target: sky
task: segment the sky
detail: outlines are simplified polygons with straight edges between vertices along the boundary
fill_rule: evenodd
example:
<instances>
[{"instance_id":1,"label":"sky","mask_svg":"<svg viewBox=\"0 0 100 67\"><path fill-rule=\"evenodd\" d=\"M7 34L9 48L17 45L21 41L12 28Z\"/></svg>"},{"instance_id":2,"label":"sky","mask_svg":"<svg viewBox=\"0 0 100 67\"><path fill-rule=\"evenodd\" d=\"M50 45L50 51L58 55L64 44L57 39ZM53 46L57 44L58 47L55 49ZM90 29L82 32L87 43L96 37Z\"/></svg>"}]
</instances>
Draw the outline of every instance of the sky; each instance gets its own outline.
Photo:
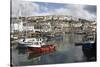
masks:
<instances>
[{"instance_id":1,"label":"sky","mask_svg":"<svg viewBox=\"0 0 100 67\"><path fill-rule=\"evenodd\" d=\"M60 3L55 3L41 2L26 1L20 0L12 0L11 6L12 4L12 11L11 9L12 13L12 17L25 16L38 16L53 15L65 15L72 16L80 18L92 20L96 20L96 6L94 5L84 5L74 4Z\"/></svg>"}]
</instances>

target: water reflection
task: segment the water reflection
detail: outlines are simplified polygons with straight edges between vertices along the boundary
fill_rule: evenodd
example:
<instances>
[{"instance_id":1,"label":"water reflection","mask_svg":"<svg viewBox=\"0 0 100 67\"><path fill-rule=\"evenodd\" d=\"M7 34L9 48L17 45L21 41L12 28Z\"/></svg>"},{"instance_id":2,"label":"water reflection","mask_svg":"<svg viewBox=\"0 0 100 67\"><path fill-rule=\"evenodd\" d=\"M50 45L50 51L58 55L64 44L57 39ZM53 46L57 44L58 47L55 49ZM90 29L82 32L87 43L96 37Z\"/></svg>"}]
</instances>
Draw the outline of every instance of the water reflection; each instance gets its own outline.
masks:
<instances>
[{"instance_id":1,"label":"water reflection","mask_svg":"<svg viewBox=\"0 0 100 67\"><path fill-rule=\"evenodd\" d=\"M35 53L33 52L31 53L27 51L27 48L19 48L15 49L17 50L13 49L13 54L12 52L13 59L12 59L14 64L18 66L21 65L35 65L48 64L52 64L63 63L67 63L80 62L91 61L86 57L85 57L82 51L82 46L77 46L76 48L75 43L76 42L80 42L82 41L82 37L85 35L79 35L69 34L65 34L67 35L63 35L63 40L53 40L52 42L56 44L57 48L56 46L56 51L54 51L46 53Z\"/></svg>"}]
</instances>

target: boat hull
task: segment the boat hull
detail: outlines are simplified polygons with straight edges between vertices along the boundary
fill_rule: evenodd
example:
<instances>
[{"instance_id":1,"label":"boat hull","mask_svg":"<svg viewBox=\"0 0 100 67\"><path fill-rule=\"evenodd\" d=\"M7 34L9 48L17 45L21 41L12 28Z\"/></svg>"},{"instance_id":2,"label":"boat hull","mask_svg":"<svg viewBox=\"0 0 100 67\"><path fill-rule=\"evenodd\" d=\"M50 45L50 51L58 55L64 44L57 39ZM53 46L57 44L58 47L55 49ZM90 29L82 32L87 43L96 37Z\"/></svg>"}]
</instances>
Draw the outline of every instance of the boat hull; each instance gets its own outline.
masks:
<instances>
[{"instance_id":1,"label":"boat hull","mask_svg":"<svg viewBox=\"0 0 100 67\"><path fill-rule=\"evenodd\" d=\"M49 52L54 51L56 47L53 45L45 45L47 46L37 47L28 47L28 52L34 52L38 53Z\"/></svg>"},{"instance_id":2,"label":"boat hull","mask_svg":"<svg viewBox=\"0 0 100 67\"><path fill-rule=\"evenodd\" d=\"M96 43L85 43L82 45L82 49L85 56L91 58L92 57L96 57Z\"/></svg>"}]
</instances>

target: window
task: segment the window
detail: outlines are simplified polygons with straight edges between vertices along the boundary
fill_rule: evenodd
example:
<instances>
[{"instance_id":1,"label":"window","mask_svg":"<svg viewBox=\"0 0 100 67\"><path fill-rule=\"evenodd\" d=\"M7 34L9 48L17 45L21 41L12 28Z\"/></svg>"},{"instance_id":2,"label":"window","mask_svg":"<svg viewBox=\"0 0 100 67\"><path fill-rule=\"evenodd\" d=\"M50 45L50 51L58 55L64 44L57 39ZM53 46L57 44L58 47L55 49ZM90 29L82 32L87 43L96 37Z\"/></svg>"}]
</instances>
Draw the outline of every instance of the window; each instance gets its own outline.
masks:
<instances>
[{"instance_id":1,"label":"window","mask_svg":"<svg viewBox=\"0 0 100 67\"><path fill-rule=\"evenodd\" d=\"M39 45L38 42L33 43L36 45Z\"/></svg>"}]
</instances>

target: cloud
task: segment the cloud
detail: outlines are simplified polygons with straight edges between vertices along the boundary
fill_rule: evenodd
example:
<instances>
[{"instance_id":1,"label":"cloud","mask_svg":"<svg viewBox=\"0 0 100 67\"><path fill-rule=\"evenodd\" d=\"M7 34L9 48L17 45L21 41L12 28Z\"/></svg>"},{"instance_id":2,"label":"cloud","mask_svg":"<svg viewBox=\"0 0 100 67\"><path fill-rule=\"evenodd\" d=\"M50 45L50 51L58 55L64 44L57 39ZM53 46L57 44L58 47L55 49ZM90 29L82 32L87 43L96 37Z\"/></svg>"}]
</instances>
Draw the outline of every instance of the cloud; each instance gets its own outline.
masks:
<instances>
[{"instance_id":1,"label":"cloud","mask_svg":"<svg viewBox=\"0 0 100 67\"><path fill-rule=\"evenodd\" d=\"M91 5L87 5L83 8L90 13L91 13L95 15L96 15L96 6L93 5L89 6Z\"/></svg>"},{"instance_id":2,"label":"cloud","mask_svg":"<svg viewBox=\"0 0 100 67\"><path fill-rule=\"evenodd\" d=\"M57 3L52 5L51 3L46 3L38 2L40 3L30 1L16 0L12 0L12 16L31 16L46 15L68 15L77 17L85 19L90 19L94 20L96 17L96 6L86 5L82 5L68 4L65 5L65 4L58 7L55 5L60 5L58 4ZM53 8L50 8L51 7Z\"/></svg>"},{"instance_id":3,"label":"cloud","mask_svg":"<svg viewBox=\"0 0 100 67\"><path fill-rule=\"evenodd\" d=\"M11 8L12 13L12 17L23 16L30 16L34 15L35 12L39 10L39 5L36 4L31 2L32 1L28 1L18 0L12 0L12 10Z\"/></svg>"},{"instance_id":4,"label":"cloud","mask_svg":"<svg viewBox=\"0 0 100 67\"><path fill-rule=\"evenodd\" d=\"M52 13L50 14L63 15L70 15L76 17L85 19L94 20L96 17L96 15L91 13L90 11L89 13L89 9L87 10L83 8L87 7L88 6L82 5L76 5L72 4L74 5L70 4L72 5L66 5L66 7L62 8L64 7L61 8L49 11L50 12ZM90 9L95 11L95 9L91 9L93 8Z\"/></svg>"}]
</instances>

